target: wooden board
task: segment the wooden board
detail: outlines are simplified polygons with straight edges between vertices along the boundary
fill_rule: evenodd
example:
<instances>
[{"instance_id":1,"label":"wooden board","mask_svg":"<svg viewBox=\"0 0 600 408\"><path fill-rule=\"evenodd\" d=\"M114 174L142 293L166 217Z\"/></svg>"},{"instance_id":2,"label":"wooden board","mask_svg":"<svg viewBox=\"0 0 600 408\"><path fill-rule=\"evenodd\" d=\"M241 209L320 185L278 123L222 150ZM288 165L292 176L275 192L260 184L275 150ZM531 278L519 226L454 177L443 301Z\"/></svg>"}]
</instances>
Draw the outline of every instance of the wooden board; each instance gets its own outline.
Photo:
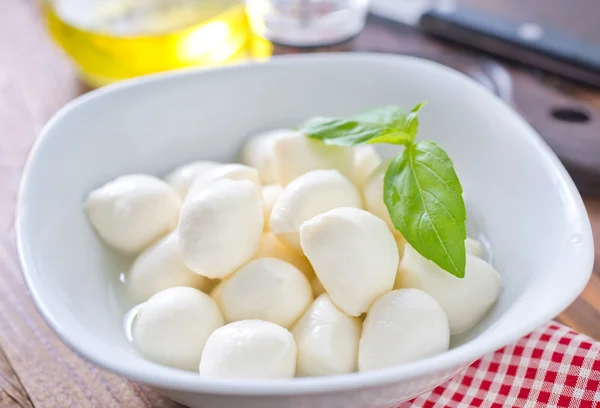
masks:
<instances>
[{"instance_id":1,"label":"wooden board","mask_svg":"<svg viewBox=\"0 0 600 408\"><path fill-rule=\"evenodd\" d=\"M79 82L71 65L50 42L41 24L35 2L30 0L1 0L0 5L0 407L176 407L175 403L168 401L153 390L107 372L84 361L65 346L50 330L38 314L24 285L16 256L14 231L15 203L21 171L29 150L42 125L63 105L86 90ZM371 22L363 34L351 45L351 49L398 52L398 44L408 44L415 53L426 48L432 52L448 52L444 45L420 37L413 32L400 33L376 22ZM592 279L582 295L558 320L600 340L600 270L596 269ZM597 104L600 111L600 94L581 88L568 88L570 94L589 104ZM587 198L586 203L596 234L600 233L600 200Z\"/></svg>"}]
</instances>

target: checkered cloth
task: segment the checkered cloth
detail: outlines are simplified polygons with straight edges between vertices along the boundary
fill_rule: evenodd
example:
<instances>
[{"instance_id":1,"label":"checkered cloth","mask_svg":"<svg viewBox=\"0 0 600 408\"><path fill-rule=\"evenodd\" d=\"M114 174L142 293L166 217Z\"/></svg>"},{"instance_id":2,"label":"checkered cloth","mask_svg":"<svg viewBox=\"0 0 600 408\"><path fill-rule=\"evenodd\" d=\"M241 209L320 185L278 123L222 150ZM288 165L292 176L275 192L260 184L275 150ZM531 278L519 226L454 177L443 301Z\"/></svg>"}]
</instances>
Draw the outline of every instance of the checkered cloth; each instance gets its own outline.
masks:
<instances>
[{"instance_id":1,"label":"checkered cloth","mask_svg":"<svg viewBox=\"0 0 600 408\"><path fill-rule=\"evenodd\" d=\"M544 407L571 408L600 408L600 343L559 324L551 322L513 344L484 357L444 384L402 405L398 408L452 408L475 407L502 408L507 407L540 408Z\"/></svg>"}]
</instances>

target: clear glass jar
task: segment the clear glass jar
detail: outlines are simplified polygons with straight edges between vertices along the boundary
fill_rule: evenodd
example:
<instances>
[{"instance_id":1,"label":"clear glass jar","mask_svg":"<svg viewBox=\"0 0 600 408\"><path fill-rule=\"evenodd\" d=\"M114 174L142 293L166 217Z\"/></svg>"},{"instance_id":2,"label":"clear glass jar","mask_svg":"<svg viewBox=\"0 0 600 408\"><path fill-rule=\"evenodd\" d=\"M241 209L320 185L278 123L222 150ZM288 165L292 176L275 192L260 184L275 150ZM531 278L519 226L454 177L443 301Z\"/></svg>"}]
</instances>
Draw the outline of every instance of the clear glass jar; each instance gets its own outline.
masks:
<instances>
[{"instance_id":1,"label":"clear glass jar","mask_svg":"<svg viewBox=\"0 0 600 408\"><path fill-rule=\"evenodd\" d=\"M211 66L246 57L249 31L243 0L42 0L43 12L51 35L76 64L86 82L93 86L99 86L123 79L166 70L197 65Z\"/></svg>"},{"instance_id":2,"label":"clear glass jar","mask_svg":"<svg viewBox=\"0 0 600 408\"><path fill-rule=\"evenodd\" d=\"M252 28L255 33L273 42L284 45L304 47L315 47L336 44L349 39L358 34L364 28L369 0L246 0L248 16Z\"/></svg>"}]
</instances>

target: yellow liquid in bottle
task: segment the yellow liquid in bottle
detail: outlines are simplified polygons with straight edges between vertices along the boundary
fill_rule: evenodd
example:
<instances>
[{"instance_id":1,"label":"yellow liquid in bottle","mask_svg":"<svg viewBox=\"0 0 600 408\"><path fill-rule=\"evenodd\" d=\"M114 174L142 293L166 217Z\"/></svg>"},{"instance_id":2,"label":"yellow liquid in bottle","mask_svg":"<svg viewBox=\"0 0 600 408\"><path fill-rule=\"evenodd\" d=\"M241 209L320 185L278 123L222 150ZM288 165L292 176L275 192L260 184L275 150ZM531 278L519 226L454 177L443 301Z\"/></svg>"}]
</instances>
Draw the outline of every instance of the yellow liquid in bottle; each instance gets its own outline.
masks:
<instances>
[{"instance_id":1,"label":"yellow liquid in bottle","mask_svg":"<svg viewBox=\"0 0 600 408\"><path fill-rule=\"evenodd\" d=\"M53 2L46 0L42 5L50 34L78 66L84 80L92 86L100 86L120 80L156 72L191 66L213 66L247 57L250 32L244 8L239 0L76 0L57 0Z\"/></svg>"}]
</instances>

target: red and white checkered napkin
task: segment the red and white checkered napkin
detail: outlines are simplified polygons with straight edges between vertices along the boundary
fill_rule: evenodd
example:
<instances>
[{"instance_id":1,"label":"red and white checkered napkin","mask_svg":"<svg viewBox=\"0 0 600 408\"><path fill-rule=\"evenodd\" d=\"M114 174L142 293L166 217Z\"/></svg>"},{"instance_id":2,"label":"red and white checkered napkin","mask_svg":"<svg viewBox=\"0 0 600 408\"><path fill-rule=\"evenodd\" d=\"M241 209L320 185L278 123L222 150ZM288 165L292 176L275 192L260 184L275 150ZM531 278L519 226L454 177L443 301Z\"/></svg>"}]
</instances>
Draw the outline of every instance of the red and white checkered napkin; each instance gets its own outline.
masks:
<instances>
[{"instance_id":1,"label":"red and white checkered napkin","mask_svg":"<svg viewBox=\"0 0 600 408\"><path fill-rule=\"evenodd\" d=\"M559 324L552 322L540 328L512 345L499 350L484 357L444 384L431 391L403 404L398 408L447 408L480 407L498 408L513 407L540 408L544 407L577 408L600 408L600 343Z\"/></svg>"}]
</instances>

